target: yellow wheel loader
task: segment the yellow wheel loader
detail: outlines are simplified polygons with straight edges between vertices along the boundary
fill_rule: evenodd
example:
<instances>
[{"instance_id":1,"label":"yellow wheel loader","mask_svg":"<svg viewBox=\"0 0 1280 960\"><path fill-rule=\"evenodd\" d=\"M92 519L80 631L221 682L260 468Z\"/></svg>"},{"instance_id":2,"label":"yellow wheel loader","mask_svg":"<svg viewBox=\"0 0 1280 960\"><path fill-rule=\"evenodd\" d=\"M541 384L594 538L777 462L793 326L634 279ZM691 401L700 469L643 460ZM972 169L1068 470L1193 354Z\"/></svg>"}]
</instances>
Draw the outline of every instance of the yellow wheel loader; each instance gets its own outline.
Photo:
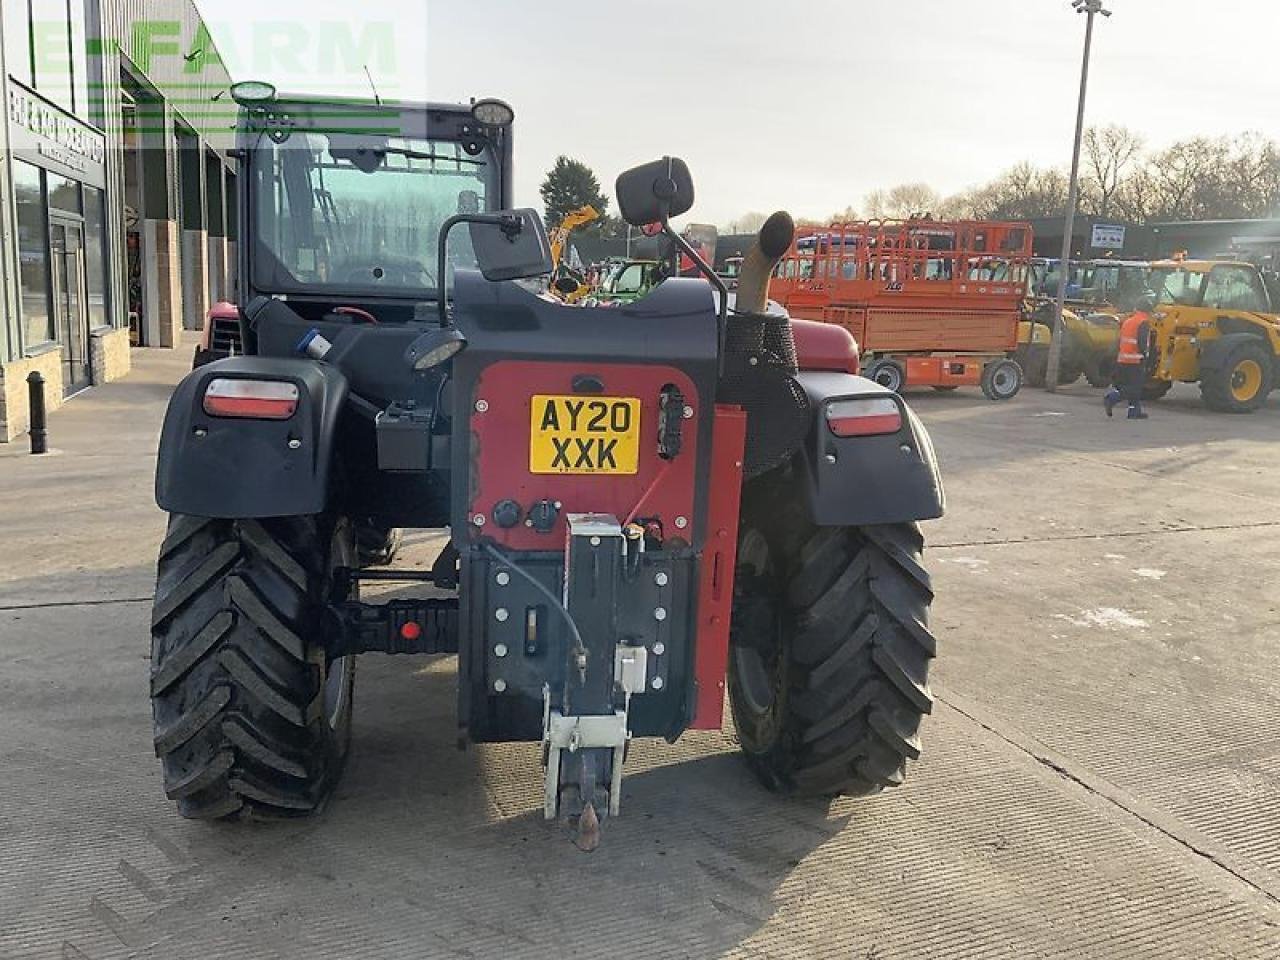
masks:
<instances>
[{"instance_id":1,"label":"yellow wheel loader","mask_svg":"<svg viewBox=\"0 0 1280 960\"><path fill-rule=\"evenodd\" d=\"M1015 358L1023 368L1026 384L1035 387L1044 387L1047 382L1047 365L1052 336L1054 305L1052 301L1028 303L1024 306L1024 319L1019 323L1018 346ZM1082 346L1086 341L1087 331L1083 320L1072 309L1064 308L1063 317L1065 339L1060 361L1058 383L1062 385L1074 383L1084 371Z\"/></svg>"},{"instance_id":2,"label":"yellow wheel loader","mask_svg":"<svg viewBox=\"0 0 1280 960\"><path fill-rule=\"evenodd\" d=\"M1066 305L1063 315L1064 340L1059 371L1059 384L1074 383L1082 374L1093 387L1109 387L1118 343L1120 318L1133 309L1136 299L1146 291L1146 274L1150 265L1144 261L1104 259L1070 262ZM1055 297L1060 274L1060 260L1038 259L1032 262L1024 321L1019 329L1019 349L1029 385L1042 387L1046 380L1047 358L1051 340Z\"/></svg>"}]
</instances>

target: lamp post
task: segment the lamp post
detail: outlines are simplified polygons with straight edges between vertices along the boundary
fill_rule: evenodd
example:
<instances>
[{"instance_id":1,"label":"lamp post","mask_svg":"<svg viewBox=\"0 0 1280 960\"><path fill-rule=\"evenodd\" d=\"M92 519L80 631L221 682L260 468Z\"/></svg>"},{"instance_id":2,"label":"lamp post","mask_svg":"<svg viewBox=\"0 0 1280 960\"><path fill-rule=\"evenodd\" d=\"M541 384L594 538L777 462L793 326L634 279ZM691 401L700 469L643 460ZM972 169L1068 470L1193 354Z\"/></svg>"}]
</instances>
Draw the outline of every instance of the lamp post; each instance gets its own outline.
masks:
<instances>
[{"instance_id":1,"label":"lamp post","mask_svg":"<svg viewBox=\"0 0 1280 960\"><path fill-rule=\"evenodd\" d=\"M1086 14L1086 28L1069 186L1069 192L1064 227L1064 233L1052 334L1046 370L1046 389L1052 392L1057 390L1063 337L1063 314L1069 270L1075 216L1078 199L1078 179L1094 18L1099 14L1110 18L1111 12L1103 7L1103 0L1073 0L1072 5L1076 12Z\"/></svg>"}]
</instances>

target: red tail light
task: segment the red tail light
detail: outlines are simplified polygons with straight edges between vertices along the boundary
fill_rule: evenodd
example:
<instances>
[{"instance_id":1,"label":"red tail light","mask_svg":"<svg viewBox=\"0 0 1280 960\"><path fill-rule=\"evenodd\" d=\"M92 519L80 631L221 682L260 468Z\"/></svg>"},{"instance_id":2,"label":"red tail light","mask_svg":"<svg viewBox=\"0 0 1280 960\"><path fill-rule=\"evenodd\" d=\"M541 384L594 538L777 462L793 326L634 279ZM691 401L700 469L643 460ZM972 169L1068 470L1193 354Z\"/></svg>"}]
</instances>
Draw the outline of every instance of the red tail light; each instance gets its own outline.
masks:
<instances>
[{"instance_id":1,"label":"red tail light","mask_svg":"<svg viewBox=\"0 0 1280 960\"><path fill-rule=\"evenodd\" d=\"M220 417L280 420L288 419L296 413L299 397L298 386L288 381L223 378L214 378L207 384L203 400L203 409L208 415Z\"/></svg>"},{"instance_id":2,"label":"red tail light","mask_svg":"<svg viewBox=\"0 0 1280 960\"><path fill-rule=\"evenodd\" d=\"M898 403L890 397L866 397L833 400L826 405L825 413L829 428L837 437L848 437L879 435L896 433L902 428L902 414Z\"/></svg>"}]
</instances>

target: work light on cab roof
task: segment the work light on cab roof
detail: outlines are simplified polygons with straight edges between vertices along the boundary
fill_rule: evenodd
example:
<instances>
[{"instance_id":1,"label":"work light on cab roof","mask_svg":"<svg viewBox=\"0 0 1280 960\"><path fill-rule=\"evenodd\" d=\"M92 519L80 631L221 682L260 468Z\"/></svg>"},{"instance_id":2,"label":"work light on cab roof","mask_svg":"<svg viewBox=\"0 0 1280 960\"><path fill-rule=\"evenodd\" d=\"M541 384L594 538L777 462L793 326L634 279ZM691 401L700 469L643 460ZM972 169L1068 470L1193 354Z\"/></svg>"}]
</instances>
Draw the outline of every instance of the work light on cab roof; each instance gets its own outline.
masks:
<instances>
[{"instance_id":1,"label":"work light on cab roof","mask_svg":"<svg viewBox=\"0 0 1280 960\"><path fill-rule=\"evenodd\" d=\"M249 80L233 84L230 88L230 95L235 102L243 106L249 107L273 101L276 97L276 87L267 81Z\"/></svg>"},{"instance_id":2,"label":"work light on cab roof","mask_svg":"<svg viewBox=\"0 0 1280 960\"><path fill-rule=\"evenodd\" d=\"M494 98L486 98L473 102L471 109L472 117L479 123L492 127L509 126L514 120L514 111L512 107L502 100Z\"/></svg>"}]
</instances>

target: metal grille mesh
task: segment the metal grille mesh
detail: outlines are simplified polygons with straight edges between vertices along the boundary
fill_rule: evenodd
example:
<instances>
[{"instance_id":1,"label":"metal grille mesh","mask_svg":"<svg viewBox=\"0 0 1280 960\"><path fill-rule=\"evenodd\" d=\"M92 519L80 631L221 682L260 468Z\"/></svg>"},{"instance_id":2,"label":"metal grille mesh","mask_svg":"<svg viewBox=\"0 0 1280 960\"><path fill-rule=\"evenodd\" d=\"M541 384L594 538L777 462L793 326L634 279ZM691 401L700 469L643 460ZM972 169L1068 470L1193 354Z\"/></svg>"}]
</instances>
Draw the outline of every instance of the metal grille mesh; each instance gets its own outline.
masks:
<instances>
[{"instance_id":1,"label":"metal grille mesh","mask_svg":"<svg viewBox=\"0 0 1280 960\"><path fill-rule=\"evenodd\" d=\"M744 467L746 477L757 476L784 462L803 441L810 423L810 411L807 396L795 379L797 368L796 352L789 317L770 314L734 314L729 317L726 335L724 368L719 387L719 401L744 407L748 417Z\"/></svg>"}]
</instances>

